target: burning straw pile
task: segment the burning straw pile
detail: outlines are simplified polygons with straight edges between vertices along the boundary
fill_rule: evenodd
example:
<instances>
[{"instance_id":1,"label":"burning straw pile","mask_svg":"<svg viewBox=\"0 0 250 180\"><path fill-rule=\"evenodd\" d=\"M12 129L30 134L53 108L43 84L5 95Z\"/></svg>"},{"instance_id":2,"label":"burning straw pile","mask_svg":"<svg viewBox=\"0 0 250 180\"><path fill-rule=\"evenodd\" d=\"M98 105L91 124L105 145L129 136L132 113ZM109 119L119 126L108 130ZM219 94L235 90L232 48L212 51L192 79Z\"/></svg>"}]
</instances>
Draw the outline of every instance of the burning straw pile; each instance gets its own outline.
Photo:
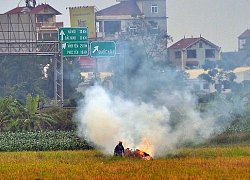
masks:
<instances>
[{"instance_id":1,"label":"burning straw pile","mask_svg":"<svg viewBox=\"0 0 250 180\"><path fill-rule=\"evenodd\" d=\"M132 149L126 148L125 151L125 157L130 158L135 158L148 160L152 160L153 158L147 153L138 149Z\"/></svg>"}]
</instances>

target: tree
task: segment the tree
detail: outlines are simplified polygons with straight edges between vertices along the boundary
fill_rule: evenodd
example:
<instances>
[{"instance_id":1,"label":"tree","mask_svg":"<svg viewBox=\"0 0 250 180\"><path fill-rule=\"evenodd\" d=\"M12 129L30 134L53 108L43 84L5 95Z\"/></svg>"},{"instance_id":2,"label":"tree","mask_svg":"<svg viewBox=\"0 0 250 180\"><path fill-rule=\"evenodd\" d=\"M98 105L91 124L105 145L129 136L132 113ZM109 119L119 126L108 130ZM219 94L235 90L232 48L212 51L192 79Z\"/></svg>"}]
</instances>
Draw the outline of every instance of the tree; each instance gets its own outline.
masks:
<instances>
[{"instance_id":1,"label":"tree","mask_svg":"<svg viewBox=\"0 0 250 180\"><path fill-rule=\"evenodd\" d=\"M51 125L56 123L56 122L52 117L46 114L42 113L38 113L37 110L39 99L39 95L37 95L34 97L31 96L31 94L28 94L26 100L26 106L19 106L18 109L19 115L14 118L11 119L8 124L7 129L13 131L22 131L29 130L27 131L36 130L43 130L47 128L53 126Z\"/></svg>"},{"instance_id":2,"label":"tree","mask_svg":"<svg viewBox=\"0 0 250 180\"><path fill-rule=\"evenodd\" d=\"M207 73L202 73L204 74L199 75L199 78L204 80L212 84L217 84L216 90L219 92L223 91L228 88L233 87L234 84L235 86L235 81L236 77L235 73L232 71L236 68L235 67L233 64L227 63L227 60L225 59L218 61L217 66L216 65L214 61L206 60L204 65L202 66L205 71L207 71Z\"/></svg>"},{"instance_id":3,"label":"tree","mask_svg":"<svg viewBox=\"0 0 250 180\"><path fill-rule=\"evenodd\" d=\"M46 66L48 59L43 57L23 56L11 56L9 57L0 57L0 68L2 75L0 78L1 91L0 96L3 97L11 95L13 98L21 100L24 102L28 93L39 94L43 97L45 96L44 91L46 88L44 85L45 78L44 77L43 71L44 66Z\"/></svg>"},{"instance_id":4,"label":"tree","mask_svg":"<svg viewBox=\"0 0 250 180\"><path fill-rule=\"evenodd\" d=\"M5 78L7 78L1 81L6 83L3 85L9 86L13 86L24 82L30 77L34 78L32 79L37 79L43 76L40 63L41 63L41 60L37 59L34 59L34 57L16 56L10 56L12 57L7 57L3 59L2 60L0 63L3 69L5 69Z\"/></svg>"},{"instance_id":5,"label":"tree","mask_svg":"<svg viewBox=\"0 0 250 180\"><path fill-rule=\"evenodd\" d=\"M12 119L13 115L12 113L16 111L14 110L13 109L13 105L12 107L13 103L11 95L10 97L0 98L0 131L1 133L3 129L6 124Z\"/></svg>"}]
</instances>

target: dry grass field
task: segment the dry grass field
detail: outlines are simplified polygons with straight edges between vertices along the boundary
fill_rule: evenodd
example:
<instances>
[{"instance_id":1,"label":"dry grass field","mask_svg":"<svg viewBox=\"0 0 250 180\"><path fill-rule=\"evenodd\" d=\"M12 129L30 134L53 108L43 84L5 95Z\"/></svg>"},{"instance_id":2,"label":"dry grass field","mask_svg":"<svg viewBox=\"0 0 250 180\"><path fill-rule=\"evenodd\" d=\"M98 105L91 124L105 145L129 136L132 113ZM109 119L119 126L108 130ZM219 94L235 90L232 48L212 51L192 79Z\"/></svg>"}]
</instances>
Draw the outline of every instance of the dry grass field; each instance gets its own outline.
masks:
<instances>
[{"instance_id":1,"label":"dry grass field","mask_svg":"<svg viewBox=\"0 0 250 180\"><path fill-rule=\"evenodd\" d=\"M196 180L201 179L250 179L250 148L246 147L235 147L187 148L181 149L164 157L152 159L148 161L140 159L133 159L108 156L104 156L101 152L93 150L77 151L64 151L28 152L0 152L0 179L9 180L7 179L24 180L86 180L124 180L150 180L169 179L173 180L186 179L192 179Z\"/></svg>"}]
</instances>

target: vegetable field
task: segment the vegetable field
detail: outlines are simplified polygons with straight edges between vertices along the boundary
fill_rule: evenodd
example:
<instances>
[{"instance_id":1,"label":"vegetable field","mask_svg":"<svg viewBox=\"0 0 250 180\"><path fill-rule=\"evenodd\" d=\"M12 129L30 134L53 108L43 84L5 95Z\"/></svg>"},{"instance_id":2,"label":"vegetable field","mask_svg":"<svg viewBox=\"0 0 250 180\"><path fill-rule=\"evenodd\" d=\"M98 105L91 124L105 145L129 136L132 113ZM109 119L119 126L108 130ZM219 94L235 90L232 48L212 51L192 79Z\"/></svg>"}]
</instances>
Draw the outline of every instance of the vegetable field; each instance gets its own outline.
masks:
<instances>
[{"instance_id":1,"label":"vegetable field","mask_svg":"<svg viewBox=\"0 0 250 180\"><path fill-rule=\"evenodd\" d=\"M64 151L48 151L36 152L32 151L20 152L0 152L0 174L1 178L6 180L11 179L27 180L32 179L62 180L69 179L80 180L84 179L89 180L99 180L97 179L112 180L119 179L142 180L151 179L149 180L170 179L196 179L250 179L250 173L249 169L250 165L250 149L247 147L234 147L229 148L193 148L179 150L174 156L168 156L148 161L139 159L130 159L117 157L105 156L99 152L94 150Z\"/></svg>"},{"instance_id":2,"label":"vegetable field","mask_svg":"<svg viewBox=\"0 0 250 180\"><path fill-rule=\"evenodd\" d=\"M87 144L87 142L81 139L77 136L75 131L25 131L21 132L9 132L1 133L0 136L0 151L34 151L67 150L79 150L92 149L92 147L91 146Z\"/></svg>"}]
</instances>

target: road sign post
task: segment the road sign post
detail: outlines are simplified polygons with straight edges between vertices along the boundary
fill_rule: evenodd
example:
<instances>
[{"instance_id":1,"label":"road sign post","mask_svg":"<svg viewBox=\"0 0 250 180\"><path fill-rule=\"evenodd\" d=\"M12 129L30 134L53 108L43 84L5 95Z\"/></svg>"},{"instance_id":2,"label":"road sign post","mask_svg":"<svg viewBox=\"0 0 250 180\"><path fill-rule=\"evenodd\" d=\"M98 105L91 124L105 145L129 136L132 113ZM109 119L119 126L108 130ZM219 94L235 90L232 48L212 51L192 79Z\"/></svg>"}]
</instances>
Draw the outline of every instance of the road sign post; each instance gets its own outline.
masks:
<instances>
[{"instance_id":1,"label":"road sign post","mask_svg":"<svg viewBox=\"0 0 250 180\"><path fill-rule=\"evenodd\" d=\"M90 56L93 57L115 57L116 53L116 46L115 42L111 41L92 41L90 44Z\"/></svg>"},{"instance_id":2,"label":"road sign post","mask_svg":"<svg viewBox=\"0 0 250 180\"><path fill-rule=\"evenodd\" d=\"M71 28L59 28L58 39L59 40L63 42L67 42L82 41L88 41L88 28L84 27L77 27L73 28L69 27Z\"/></svg>"},{"instance_id":3,"label":"road sign post","mask_svg":"<svg viewBox=\"0 0 250 180\"><path fill-rule=\"evenodd\" d=\"M62 42L61 44L62 48L58 47L62 50L62 55L65 56L87 56L89 55L88 36L88 28L84 27L79 27L73 28L69 27L71 28L59 28L58 39Z\"/></svg>"},{"instance_id":4,"label":"road sign post","mask_svg":"<svg viewBox=\"0 0 250 180\"><path fill-rule=\"evenodd\" d=\"M89 54L88 46L88 42L64 42L66 43L62 43L62 50L63 56L88 56Z\"/></svg>"},{"instance_id":5,"label":"road sign post","mask_svg":"<svg viewBox=\"0 0 250 180\"><path fill-rule=\"evenodd\" d=\"M60 42L58 47L59 47L61 53L61 57L60 74L60 84L61 90L60 94L61 100L61 107L63 107L63 57L66 56L88 56L89 53L88 48L88 28L82 27L77 28L73 28L69 27L71 28L59 28L58 39ZM57 73L54 73L54 77L56 83L57 80ZM57 92L57 85L55 85L55 87L54 91ZM55 99L55 104L57 101L57 99ZM56 64L55 67L56 69Z\"/></svg>"}]
</instances>

